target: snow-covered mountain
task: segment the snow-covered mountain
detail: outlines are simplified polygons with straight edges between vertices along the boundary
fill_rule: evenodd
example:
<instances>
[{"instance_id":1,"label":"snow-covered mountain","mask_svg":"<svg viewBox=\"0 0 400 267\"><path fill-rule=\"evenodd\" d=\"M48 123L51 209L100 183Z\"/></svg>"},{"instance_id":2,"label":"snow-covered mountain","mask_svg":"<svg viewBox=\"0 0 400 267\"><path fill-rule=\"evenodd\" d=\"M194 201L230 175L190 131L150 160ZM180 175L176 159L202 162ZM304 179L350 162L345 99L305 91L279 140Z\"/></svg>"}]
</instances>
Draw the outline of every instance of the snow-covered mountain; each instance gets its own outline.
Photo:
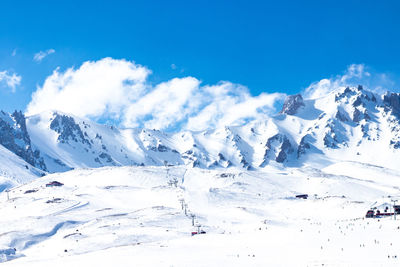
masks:
<instances>
[{"instance_id":1,"label":"snow-covered mountain","mask_svg":"<svg viewBox=\"0 0 400 267\"><path fill-rule=\"evenodd\" d=\"M281 166L326 165L337 160L350 160L395 168L400 157L400 93L375 94L359 86L355 87L339 88L326 96L318 99L305 99L300 95L288 96L280 113L265 121L255 120L243 126L230 126L198 132L184 131L173 133L165 133L157 130L143 129L120 129L111 126L101 125L85 119L55 111L47 112L25 118L19 111L12 114L1 113L0 124L1 128L0 143L28 163L44 171L53 172L65 171L77 168L111 166L144 165L149 166L176 165L185 165L204 168L227 168L233 166L248 169L262 168L268 165Z\"/></svg>"},{"instance_id":2,"label":"snow-covered mountain","mask_svg":"<svg viewBox=\"0 0 400 267\"><path fill-rule=\"evenodd\" d=\"M2 111L0 111L0 144L33 166L40 168L46 171L46 167L40 155L40 151L32 149L30 136L27 131L26 122L25 116L20 112L15 111L13 114L9 114Z\"/></svg>"},{"instance_id":3,"label":"snow-covered mountain","mask_svg":"<svg viewBox=\"0 0 400 267\"><path fill-rule=\"evenodd\" d=\"M28 182L36 178L45 174L46 168L38 150L32 150L30 138L27 132L24 115L20 112L15 112L11 114L0 112L0 192L17 185Z\"/></svg>"},{"instance_id":4,"label":"snow-covered mountain","mask_svg":"<svg viewBox=\"0 0 400 267\"><path fill-rule=\"evenodd\" d=\"M0 250L0 262L6 266L125 266L133 262L141 266L398 266L400 245L397 241L400 225L394 216L367 220L364 216L369 209L393 210L393 204L400 200L399 160L400 156L400 94L390 93L379 95L359 88L341 88L320 99L305 99L300 95L288 96L280 112L266 121L256 120L243 126L227 127L197 132L185 131L170 133L146 129L120 129L95 123L75 116L54 111L27 117L18 112L12 114L2 113L0 122L2 137L0 141L0 191L13 186L8 192L0 192ZM61 182L63 186L55 187L46 186L53 181ZM304 200L299 195L308 196Z\"/></svg>"}]
</instances>

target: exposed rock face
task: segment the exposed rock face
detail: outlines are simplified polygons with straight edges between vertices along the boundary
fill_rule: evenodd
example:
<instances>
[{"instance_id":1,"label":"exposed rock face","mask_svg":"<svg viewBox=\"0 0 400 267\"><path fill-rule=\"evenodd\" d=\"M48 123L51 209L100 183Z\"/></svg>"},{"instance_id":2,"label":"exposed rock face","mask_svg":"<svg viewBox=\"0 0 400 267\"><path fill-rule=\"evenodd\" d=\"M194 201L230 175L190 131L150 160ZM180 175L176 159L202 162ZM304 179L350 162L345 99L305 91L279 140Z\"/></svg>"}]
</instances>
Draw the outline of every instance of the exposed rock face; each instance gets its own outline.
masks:
<instances>
[{"instance_id":1,"label":"exposed rock face","mask_svg":"<svg viewBox=\"0 0 400 267\"><path fill-rule=\"evenodd\" d=\"M50 172L66 171L73 168L111 166L142 165L183 165L205 168L223 168L234 167L250 169L278 163L286 165L303 164L315 154L337 157L341 157L341 150L349 152L345 155L349 157L361 150L367 151L369 147L381 147L395 153L400 153L400 93L387 93L381 96L360 87L341 87L325 97L305 101L300 94L288 96L279 115L266 118L257 118L245 125L228 126L196 132L188 131L173 133L166 133L158 130L142 129L120 129L95 123L59 112L48 112L25 118L21 111L10 114L4 112L0 113L0 144L34 166ZM41 130L50 139L45 141L41 135Z\"/></svg>"},{"instance_id":2,"label":"exposed rock face","mask_svg":"<svg viewBox=\"0 0 400 267\"><path fill-rule=\"evenodd\" d=\"M56 113L55 112L55 117L53 120L50 125L50 129L54 130L55 131L60 134L59 135L58 140L62 143L69 143L69 141L80 142L83 144L87 144L90 148L91 147L91 143L85 137L81 129L78 124L76 124L74 119L71 117L64 115L60 115Z\"/></svg>"},{"instance_id":3,"label":"exposed rock face","mask_svg":"<svg viewBox=\"0 0 400 267\"><path fill-rule=\"evenodd\" d=\"M297 158L300 158L301 155L306 154L306 151L311 148L310 141L308 140L312 139L310 135L308 134L304 136L301 139L300 143L298 147L297 154Z\"/></svg>"},{"instance_id":4,"label":"exposed rock face","mask_svg":"<svg viewBox=\"0 0 400 267\"><path fill-rule=\"evenodd\" d=\"M161 144L158 144L157 149L157 151L162 152L166 152L171 150L171 149Z\"/></svg>"},{"instance_id":5,"label":"exposed rock face","mask_svg":"<svg viewBox=\"0 0 400 267\"><path fill-rule=\"evenodd\" d=\"M353 114L353 122L357 123L361 121L363 117L362 114L359 109L355 108Z\"/></svg>"},{"instance_id":6,"label":"exposed rock face","mask_svg":"<svg viewBox=\"0 0 400 267\"><path fill-rule=\"evenodd\" d=\"M353 107L357 107L361 105L363 105L362 99L361 95L360 97L359 95L353 103Z\"/></svg>"},{"instance_id":7,"label":"exposed rock face","mask_svg":"<svg viewBox=\"0 0 400 267\"><path fill-rule=\"evenodd\" d=\"M99 155L99 159L100 158L106 161L106 163L110 163L115 166L117 165L109 154L103 152Z\"/></svg>"},{"instance_id":8,"label":"exposed rock face","mask_svg":"<svg viewBox=\"0 0 400 267\"><path fill-rule=\"evenodd\" d=\"M294 151L292 145L289 140L285 135L278 133L268 139L266 145L266 149L264 157L264 160L260 166L263 167L267 165L270 160L274 160L279 163L283 163L283 162L287 161L289 155L293 153Z\"/></svg>"},{"instance_id":9,"label":"exposed rock face","mask_svg":"<svg viewBox=\"0 0 400 267\"><path fill-rule=\"evenodd\" d=\"M341 147L347 147L348 145L348 138L346 130L343 125L339 120L335 119L331 118L333 119L328 119L328 120L325 126L325 132L323 136L323 142L325 147L333 149L337 149Z\"/></svg>"},{"instance_id":10,"label":"exposed rock face","mask_svg":"<svg viewBox=\"0 0 400 267\"><path fill-rule=\"evenodd\" d=\"M286 97L283 107L280 113L291 115L295 115L300 107L306 106L305 105L303 99L300 93L295 95L291 95Z\"/></svg>"},{"instance_id":11,"label":"exposed rock face","mask_svg":"<svg viewBox=\"0 0 400 267\"><path fill-rule=\"evenodd\" d=\"M360 111L356 108L353 114L354 115L354 119L353 121L357 123L364 119L366 121L368 121L372 118L369 115L367 110L361 111Z\"/></svg>"},{"instance_id":12,"label":"exposed rock face","mask_svg":"<svg viewBox=\"0 0 400 267\"><path fill-rule=\"evenodd\" d=\"M346 114L343 112L339 110L338 110L335 116L335 118L342 122L348 122L349 120Z\"/></svg>"},{"instance_id":13,"label":"exposed rock face","mask_svg":"<svg viewBox=\"0 0 400 267\"><path fill-rule=\"evenodd\" d=\"M396 117L400 118L400 93L389 93L389 92L385 94L383 98L384 102L386 108L391 110L393 115L398 116Z\"/></svg>"},{"instance_id":14,"label":"exposed rock face","mask_svg":"<svg viewBox=\"0 0 400 267\"><path fill-rule=\"evenodd\" d=\"M346 99L356 94L357 92L354 90L350 89L350 87L346 87L344 91L342 92L340 92L336 93L335 98L335 102L339 102L343 99Z\"/></svg>"},{"instance_id":15,"label":"exposed rock face","mask_svg":"<svg viewBox=\"0 0 400 267\"><path fill-rule=\"evenodd\" d=\"M328 132L324 137L324 143L325 147L331 148L335 149L338 148L337 142L338 143L335 136L332 132Z\"/></svg>"},{"instance_id":16,"label":"exposed rock face","mask_svg":"<svg viewBox=\"0 0 400 267\"><path fill-rule=\"evenodd\" d=\"M218 156L218 165L226 168L232 166L232 165L231 161L226 159L222 153L219 153Z\"/></svg>"},{"instance_id":17,"label":"exposed rock face","mask_svg":"<svg viewBox=\"0 0 400 267\"><path fill-rule=\"evenodd\" d=\"M189 150L188 150L181 154L181 157L184 163L193 167L200 167L202 166L202 162L208 161L208 160L207 156L200 152L200 151L197 146L197 145L194 144L193 148Z\"/></svg>"},{"instance_id":18,"label":"exposed rock face","mask_svg":"<svg viewBox=\"0 0 400 267\"><path fill-rule=\"evenodd\" d=\"M38 150L32 150L30 138L26 128L26 124L25 117L21 111L16 111L11 115L2 111L1 110L0 117L0 144L17 155L22 158L28 163L45 171L47 170L44 162Z\"/></svg>"}]
</instances>

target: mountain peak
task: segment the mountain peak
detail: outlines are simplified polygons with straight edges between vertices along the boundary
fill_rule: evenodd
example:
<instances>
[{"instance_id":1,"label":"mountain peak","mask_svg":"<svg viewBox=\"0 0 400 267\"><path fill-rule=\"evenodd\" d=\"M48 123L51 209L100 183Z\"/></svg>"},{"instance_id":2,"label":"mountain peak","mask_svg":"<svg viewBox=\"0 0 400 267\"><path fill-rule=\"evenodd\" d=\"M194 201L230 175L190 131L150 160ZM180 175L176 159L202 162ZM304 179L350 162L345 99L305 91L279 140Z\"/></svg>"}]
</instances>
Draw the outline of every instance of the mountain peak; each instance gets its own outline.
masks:
<instances>
[{"instance_id":1,"label":"mountain peak","mask_svg":"<svg viewBox=\"0 0 400 267\"><path fill-rule=\"evenodd\" d=\"M50 111L26 118L20 111L12 114L0 112L0 144L33 165L41 169L56 172L77 168L109 166L144 165L152 166L175 165L197 166L203 168L256 168L274 164L290 166L315 163L315 157L324 158L323 162L346 159L351 160L357 159L374 164L391 167L397 164L400 153L400 93L387 93L382 96L359 87L339 87L324 97L304 100L301 94L287 96L279 115L264 119L256 120L246 125L233 127L225 126L220 128L194 132L184 131L169 134L158 130L140 129L120 129L103 125L62 112ZM370 151L381 151L378 158Z\"/></svg>"},{"instance_id":2,"label":"mountain peak","mask_svg":"<svg viewBox=\"0 0 400 267\"><path fill-rule=\"evenodd\" d=\"M387 92L383 97L384 104L392 109L392 112L399 117L400 117L400 93L397 93Z\"/></svg>"},{"instance_id":3,"label":"mountain peak","mask_svg":"<svg viewBox=\"0 0 400 267\"><path fill-rule=\"evenodd\" d=\"M305 106L303 99L304 98L300 95L302 94L294 94L296 95L291 95L287 96L284 102L282 109L280 113L290 115L294 115L297 113L298 109L304 106Z\"/></svg>"}]
</instances>

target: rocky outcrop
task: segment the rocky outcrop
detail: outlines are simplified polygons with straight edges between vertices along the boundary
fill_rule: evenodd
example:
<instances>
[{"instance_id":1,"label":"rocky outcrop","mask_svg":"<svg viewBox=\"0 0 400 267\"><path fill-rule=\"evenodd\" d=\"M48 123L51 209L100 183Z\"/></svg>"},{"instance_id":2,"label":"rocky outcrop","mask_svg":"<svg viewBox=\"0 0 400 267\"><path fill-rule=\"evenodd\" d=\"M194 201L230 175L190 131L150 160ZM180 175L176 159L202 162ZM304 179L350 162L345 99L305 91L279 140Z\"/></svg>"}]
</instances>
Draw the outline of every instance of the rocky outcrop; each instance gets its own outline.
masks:
<instances>
[{"instance_id":1,"label":"rocky outcrop","mask_svg":"<svg viewBox=\"0 0 400 267\"><path fill-rule=\"evenodd\" d=\"M365 119L366 121L370 120L370 116L368 115L367 111L361 112L363 111L361 111L357 108L355 108L353 114L353 122L358 123L362 120Z\"/></svg>"},{"instance_id":2,"label":"rocky outcrop","mask_svg":"<svg viewBox=\"0 0 400 267\"><path fill-rule=\"evenodd\" d=\"M70 141L77 142L79 142L83 144L87 144L91 148L91 144L88 139L86 139L79 125L75 123L75 122L74 118L64 115L62 115L55 113L55 116L50 125L50 128L59 134L58 139L59 143L65 143L69 144Z\"/></svg>"},{"instance_id":3,"label":"rocky outcrop","mask_svg":"<svg viewBox=\"0 0 400 267\"><path fill-rule=\"evenodd\" d=\"M297 158L300 158L302 154L303 155L307 153L305 152L311 148L310 139L312 139L310 135L308 134L302 137L297 150Z\"/></svg>"},{"instance_id":4,"label":"rocky outcrop","mask_svg":"<svg viewBox=\"0 0 400 267\"><path fill-rule=\"evenodd\" d=\"M383 97L383 101L385 106L385 108L388 112L388 110L392 111L392 114L396 116L398 117L396 118L400 118L400 93L391 93L387 92Z\"/></svg>"},{"instance_id":5,"label":"rocky outcrop","mask_svg":"<svg viewBox=\"0 0 400 267\"><path fill-rule=\"evenodd\" d=\"M283 163L288 160L288 156L294 152L293 146L292 145L286 135L285 135L278 133L267 140L265 153L264 156L264 160L261 164L260 166L263 167L267 165L270 160L273 160L279 163Z\"/></svg>"},{"instance_id":6,"label":"rocky outcrop","mask_svg":"<svg viewBox=\"0 0 400 267\"><path fill-rule=\"evenodd\" d=\"M287 96L284 102L283 107L280 113L285 114L291 115L295 115L299 109L300 108L304 106L305 106L303 99L300 93L295 95L293 95Z\"/></svg>"},{"instance_id":7,"label":"rocky outcrop","mask_svg":"<svg viewBox=\"0 0 400 267\"><path fill-rule=\"evenodd\" d=\"M31 141L28 133L26 127L26 119L21 111L16 111L11 115L1 110L0 115L0 144L20 157L33 166L34 166L47 172L46 166L38 150L33 150L31 145Z\"/></svg>"},{"instance_id":8,"label":"rocky outcrop","mask_svg":"<svg viewBox=\"0 0 400 267\"><path fill-rule=\"evenodd\" d=\"M121 165L140 165L155 166L184 164L188 166L207 168L223 168L234 167L248 169L259 166L263 167L271 163L287 165L302 163L311 158L314 153L340 155L340 149L361 150L366 150L376 142L381 146L397 153L394 149L400 149L400 93L389 93L381 96L359 87L342 87L324 97L305 101L300 94L287 97L280 114L268 117L256 118L247 125L226 127L196 132L186 131L175 133L166 133L158 130L140 129L120 129L95 123L59 112L49 112L32 116L26 120L22 112L0 113L0 144L33 165L45 171L46 165L50 172L63 171L73 168ZM45 131L44 135L49 137L48 143L41 135L41 131Z\"/></svg>"}]
</instances>

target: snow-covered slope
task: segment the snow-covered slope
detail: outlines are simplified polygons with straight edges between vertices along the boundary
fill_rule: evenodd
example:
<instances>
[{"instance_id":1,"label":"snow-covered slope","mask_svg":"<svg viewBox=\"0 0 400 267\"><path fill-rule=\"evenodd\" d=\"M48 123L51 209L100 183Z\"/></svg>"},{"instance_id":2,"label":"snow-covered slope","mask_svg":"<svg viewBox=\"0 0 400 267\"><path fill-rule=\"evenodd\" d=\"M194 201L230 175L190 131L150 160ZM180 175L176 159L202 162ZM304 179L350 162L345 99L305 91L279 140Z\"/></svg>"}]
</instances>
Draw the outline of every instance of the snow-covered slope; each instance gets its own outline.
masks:
<instances>
[{"instance_id":1,"label":"snow-covered slope","mask_svg":"<svg viewBox=\"0 0 400 267\"><path fill-rule=\"evenodd\" d=\"M312 157L319 152L326 158L331 158L339 160L350 160L357 161L399 169L398 162L400 158L399 144L400 132L400 112L399 106L400 94L388 93L382 96L377 95L365 90L360 86L357 88L343 88L334 92L323 98L306 102L306 106L299 109L297 117L301 118L312 114L306 109L311 107L315 110L319 110L318 118L310 121L299 129L301 138L300 144L297 151L299 158L305 156L306 160L309 153Z\"/></svg>"},{"instance_id":2,"label":"snow-covered slope","mask_svg":"<svg viewBox=\"0 0 400 267\"><path fill-rule=\"evenodd\" d=\"M165 133L156 130L142 129L122 129L101 125L60 112L48 112L27 118L27 128L34 148L40 152L48 169L52 172L81 167L120 166L133 165L160 166L165 165L186 165L204 168L226 168L234 166L248 169L261 168L268 165L299 166L307 165L324 167L338 160L351 160L399 169L397 162L400 158L400 94L388 93L381 96L368 91L359 86L358 88L339 88L328 95L319 99L303 99L301 95L288 96L280 113L265 121L256 120L243 126L221 128L198 132L185 131L176 133Z\"/></svg>"},{"instance_id":3,"label":"snow-covered slope","mask_svg":"<svg viewBox=\"0 0 400 267\"><path fill-rule=\"evenodd\" d=\"M286 100L281 112L267 120L255 120L242 126L229 126L197 132L185 131L170 133L147 129L120 129L111 126L101 125L85 119L55 111L46 112L26 118L19 112L8 114L2 111L0 118L0 144L22 158L30 164L45 171L54 172L66 171L77 168L93 168L105 166L150 166L179 165L193 166L208 169L237 167L251 170L268 166L285 167L308 166L322 168L343 160L372 164L400 170L400 94L390 93L378 95L358 87L339 88L328 95L318 99L305 99L300 95L289 96Z\"/></svg>"},{"instance_id":4,"label":"snow-covered slope","mask_svg":"<svg viewBox=\"0 0 400 267\"><path fill-rule=\"evenodd\" d=\"M155 130L137 129L120 129L110 126L102 125L70 115L57 112L46 112L41 114L27 118L27 124L29 133L34 147L40 150L43 156L47 168L53 172L69 170L74 168L112 166L141 165L164 165L164 161L168 161L171 165L184 164L178 152L166 146L173 143L170 136Z\"/></svg>"},{"instance_id":5,"label":"snow-covered slope","mask_svg":"<svg viewBox=\"0 0 400 267\"><path fill-rule=\"evenodd\" d=\"M16 186L22 184L29 182L40 176L44 175L44 172L32 166L21 158L17 156L13 153L7 149L0 145L0 192L5 190Z\"/></svg>"},{"instance_id":6,"label":"snow-covered slope","mask_svg":"<svg viewBox=\"0 0 400 267\"><path fill-rule=\"evenodd\" d=\"M25 116L20 112L15 111L13 114L9 114L3 111L0 111L0 144L15 154L23 159L28 163L41 169L46 170L45 166L38 150L32 149L30 136L27 131L26 122Z\"/></svg>"},{"instance_id":7,"label":"snow-covered slope","mask_svg":"<svg viewBox=\"0 0 400 267\"><path fill-rule=\"evenodd\" d=\"M243 126L229 126L197 132L185 131L170 133L147 129L120 129L55 111L47 112L26 118L21 112L0 114L0 260L6 266L128 266L396 266L400 265L399 221L390 218L376 219L364 219L366 211L372 207L385 208L391 206L391 201L400 199L400 94L377 95L360 87L354 88L340 88L319 99L305 99L300 95L288 96L280 113L266 120L255 120ZM60 187L46 187L47 183L56 180L65 184ZM299 194L309 194L308 200L295 198ZM191 236L191 232L199 230L207 234Z\"/></svg>"},{"instance_id":8,"label":"snow-covered slope","mask_svg":"<svg viewBox=\"0 0 400 267\"><path fill-rule=\"evenodd\" d=\"M393 199L400 196L400 177L397 171L353 162L343 162L323 170L308 167L298 168L275 169L269 166L261 170L246 171L241 168L231 168L227 171L183 167L106 167L94 169L77 170L49 175L35 180L11 191L8 200L5 193L0 194L0 259L4 266L244 266L399 266L400 246L398 239L400 222L391 218L377 219L365 219L364 215L369 208L377 203L391 202L388 195ZM54 180L64 183L62 187L46 187L45 184ZM191 232L199 229L207 234L191 236ZM296 194L309 194L309 199L297 199ZM330 172L338 167L343 174L337 175ZM365 174L378 171L380 178ZM356 170L366 170L362 175Z\"/></svg>"}]
</instances>

